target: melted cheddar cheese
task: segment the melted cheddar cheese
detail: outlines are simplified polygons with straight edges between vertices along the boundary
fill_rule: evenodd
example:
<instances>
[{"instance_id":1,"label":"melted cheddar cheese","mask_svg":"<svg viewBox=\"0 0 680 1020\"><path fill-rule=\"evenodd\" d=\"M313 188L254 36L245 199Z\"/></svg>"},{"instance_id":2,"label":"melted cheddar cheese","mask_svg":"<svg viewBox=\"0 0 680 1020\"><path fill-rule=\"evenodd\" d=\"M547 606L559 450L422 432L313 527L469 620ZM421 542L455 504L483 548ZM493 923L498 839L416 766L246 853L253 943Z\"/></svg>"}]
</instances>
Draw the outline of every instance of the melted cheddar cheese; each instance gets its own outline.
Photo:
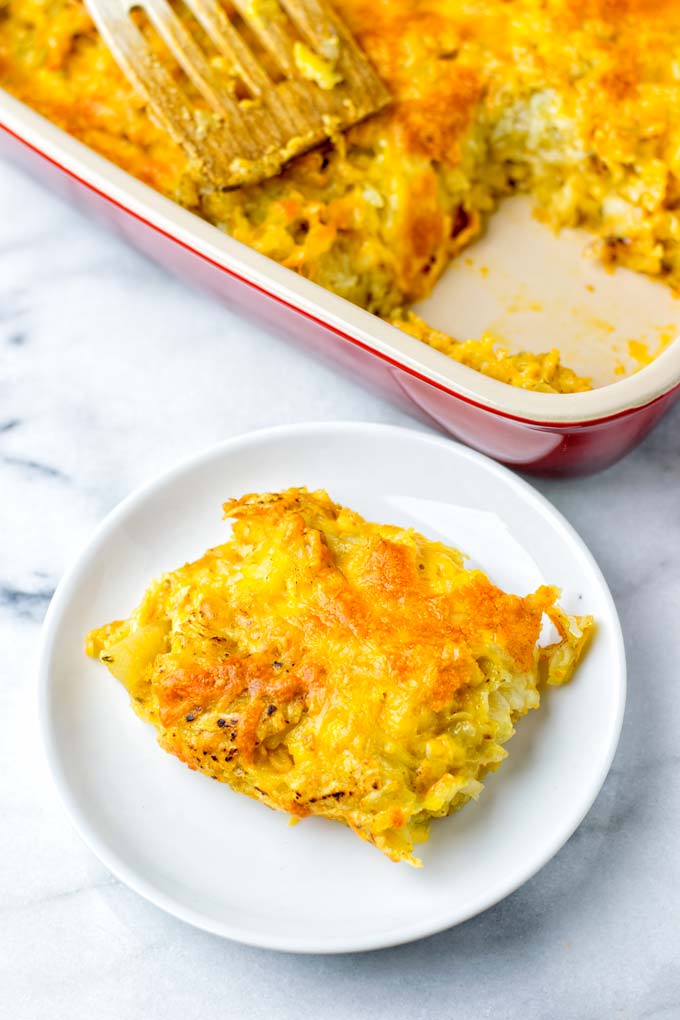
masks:
<instances>
[{"instance_id":1,"label":"melted cheddar cheese","mask_svg":"<svg viewBox=\"0 0 680 1020\"><path fill-rule=\"evenodd\" d=\"M87 648L127 687L135 712L155 726L161 746L191 767L298 819L311 814L342 822L396 861L418 863L412 845L427 838L430 819L456 810L481 793L484 774L499 767L517 718L539 705L539 684L569 681L592 627L592 619L567 616L556 604L558 590L545 586L523 599L498 589L481 571L465 569L461 553L410 530L365 522L357 513L333 503L326 493L293 489L277 494L251 495L225 503L226 517L234 522L231 540L154 582L129 619L108 624L88 635ZM557 627L557 641L545 647L538 643L545 618Z\"/></svg>"},{"instance_id":2,"label":"melted cheddar cheese","mask_svg":"<svg viewBox=\"0 0 680 1020\"><path fill-rule=\"evenodd\" d=\"M248 245L398 325L408 325L407 306L427 295L451 258L475 237L501 197L521 190L534 195L538 215L554 227L582 225L594 233L596 251L606 264L621 264L680 286L680 4L673 0L337 0L335 4L393 95L393 106L321 149L295 160L275 179L227 193L209 188L179 150L152 122L96 33L80 0L0 0L0 83L43 114L121 166ZM421 338L466 364L516 385L558 393L588 388L588 381L557 369L548 380L540 355L522 354L525 367L536 357L534 372L508 372L507 356L486 341L460 343L424 328ZM333 68L298 46L300 73L332 88ZM219 73L224 59L215 54L211 59Z\"/></svg>"}]
</instances>

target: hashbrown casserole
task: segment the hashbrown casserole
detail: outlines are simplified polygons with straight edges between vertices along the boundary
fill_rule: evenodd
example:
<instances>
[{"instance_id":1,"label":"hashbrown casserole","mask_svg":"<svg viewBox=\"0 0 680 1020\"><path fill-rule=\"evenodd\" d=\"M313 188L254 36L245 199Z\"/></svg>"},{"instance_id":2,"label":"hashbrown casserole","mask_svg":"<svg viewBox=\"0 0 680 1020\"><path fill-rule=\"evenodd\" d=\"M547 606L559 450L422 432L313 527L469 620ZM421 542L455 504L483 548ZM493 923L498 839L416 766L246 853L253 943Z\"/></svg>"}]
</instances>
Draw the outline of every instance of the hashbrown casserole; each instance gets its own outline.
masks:
<instances>
[{"instance_id":1,"label":"hashbrown casserole","mask_svg":"<svg viewBox=\"0 0 680 1020\"><path fill-rule=\"evenodd\" d=\"M447 815L481 794L484 775L499 768L518 718L539 706L542 684L564 685L571 677L594 625L591 617L568 616L557 604L559 590L544 585L524 598L501 591L481 570L466 569L460 552L408 529L366 522L360 515L333 502L325 492L291 489L278 493L248 495L225 503L225 516L234 522L231 538L197 560L154 580L131 616L91 631L85 649L125 685L136 713L155 727L160 745L191 767L297 819L313 814L344 823L391 858L418 866L413 844L427 840L431 818ZM546 619L556 628L556 640L540 642Z\"/></svg>"},{"instance_id":2,"label":"hashbrown casserole","mask_svg":"<svg viewBox=\"0 0 680 1020\"><path fill-rule=\"evenodd\" d=\"M336 6L394 97L393 106L323 148L296 159L275 179L227 193L208 189L174 143L154 125L94 29L81 0L0 0L0 85L134 175L257 250L399 326L457 360L510 384L548 392L572 392L590 387L588 382L561 364L558 353L507 355L489 338L460 343L414 318L408 307L429 293L448 262L478 234L500 199L518 191L532 194L538 215L553 227L584 226L594 234L593 248L606 264L626 266L680 288L680 5L672 0L337 0Z\"/></svg>"}]
</instances>

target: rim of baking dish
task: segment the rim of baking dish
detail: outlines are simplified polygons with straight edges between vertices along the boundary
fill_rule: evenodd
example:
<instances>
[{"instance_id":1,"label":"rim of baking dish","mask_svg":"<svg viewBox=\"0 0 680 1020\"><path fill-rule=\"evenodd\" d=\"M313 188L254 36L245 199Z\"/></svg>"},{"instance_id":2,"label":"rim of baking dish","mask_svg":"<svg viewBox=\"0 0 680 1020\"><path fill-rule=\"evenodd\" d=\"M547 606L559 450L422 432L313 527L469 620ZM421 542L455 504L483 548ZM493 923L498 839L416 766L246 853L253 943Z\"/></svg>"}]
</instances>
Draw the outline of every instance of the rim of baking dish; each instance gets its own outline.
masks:
<instances>
[{"instance_id":1,"label":"rim of baking dish","mask_svg":"<svg viewBox=\"0 0 680 1020\"><path fill-rule=\"evenodd\" d=\"M472 404L510 418L538 425L582 425L626 415L657 400L680 385L680 343L678 338L650 364L629 377L591 391L569 394L549 394L523 390L493 379L455 361L372 314L255 251L159 193L78 141L0 88L0 128L106 200L218 268L333 331L336 335L369 351L410 374Z\"/></svg>"}]
</instances>

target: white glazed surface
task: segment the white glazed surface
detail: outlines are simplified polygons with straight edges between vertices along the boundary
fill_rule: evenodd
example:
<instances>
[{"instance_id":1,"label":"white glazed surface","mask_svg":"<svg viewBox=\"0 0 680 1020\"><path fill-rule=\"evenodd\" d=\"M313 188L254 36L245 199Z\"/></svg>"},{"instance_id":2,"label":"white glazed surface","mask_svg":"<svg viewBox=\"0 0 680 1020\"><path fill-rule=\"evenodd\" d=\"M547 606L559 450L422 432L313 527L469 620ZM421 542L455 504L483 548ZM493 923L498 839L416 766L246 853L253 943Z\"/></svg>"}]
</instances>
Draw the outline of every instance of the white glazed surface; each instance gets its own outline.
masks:
<instances>
[{"instance_id":1,"label":"white glazed surface","mask_svg":"<svg viewBox=\"0 0 680 1020\"><path fill-rule=\"evenodd\" d=\"M107 519L60 586L46 619L40 681L43 727L53 774L79 832L114 873L160 906L208 930L256 945L300 952L342 952L383 947L427 935L465 919L498 901L541 867L572 834L600 790L617 744L625 699L625 664L620 629L611 597L586 548L553 509L515 475L450 440L374 425L322 423L255 432L209 450L135 493ZM486 782L487 790L478 803L432 827L432 839L421 851L424 870L396 867L345 828L314 818L291 828L286 817L233 794L157 750L152 731L131 715L124 692L96 663L83 657L83 634L94 626L126 616L149 580L225 540L228 529L221 519L221 504L226 497L256 491L277 491L295 484L324 489L370 519L411 527L459 547L496 582L522 595L552 581L562 589L562 604L568 612L590 611L598 620L598 630L575 682L558 694L546 691L541 712L520 723L505 766Z\"/></svg>"},{"instance_id":2,"label":"white glazed surface","mask_svg":"<svg viewBox=\"0 0 680 1020\"><path fill-rule=\"evenodd\" d=\"M430 324L462 339L478 337L487 331L511 352L530 351L538 354L557 347L565 364L598 386L619 382L623 373L630 375L641 366L630 353L630 341L640 343L651 355L667 345L680 329L680 303L665 284L625 269L609 272L592 254L593 236L582 229L564 229L558 234L534 218L532 201L527 196L516 196L501 203L481 238L450 264L432 292L415 310Z\"/></svg>"},{"instance_id":3,"label":"white glazed surface","mask_svg":"<svg viewBox=\"0 0 680 1020\"><path fill-rule=\"evenodd\" d=\"M229 435L299 418L352 418L409 425L409 418L277 338L238 320L222 307L169 278L109 234L84 220L10 167L0 165L0 348L2 387L0 422L0 614L2 739L0 743L0 983L1 1014L17 1019L173 1020L221 1015L259 1020L351 1020L360 1010L380 1020L429 1020L433 1017L586 1020L612 1016L674 1020L680 1011L680 858L680 783L677 760L680 707L674 687L680 649L677 622L680 582L678 406L637 450L602 475L565 481L534 481L587 540L610 584L622 621L629 663L628 704L620 746L604 788L576 833L550 863L508 899L475 918L434 937L397 948L344 956L298 956L246 947L196 930L155 908L112 877L77 836L49 777L36 728L36 655L40 624L55 583L104 515L150 475Z\"/></svg>"}]
</instances>

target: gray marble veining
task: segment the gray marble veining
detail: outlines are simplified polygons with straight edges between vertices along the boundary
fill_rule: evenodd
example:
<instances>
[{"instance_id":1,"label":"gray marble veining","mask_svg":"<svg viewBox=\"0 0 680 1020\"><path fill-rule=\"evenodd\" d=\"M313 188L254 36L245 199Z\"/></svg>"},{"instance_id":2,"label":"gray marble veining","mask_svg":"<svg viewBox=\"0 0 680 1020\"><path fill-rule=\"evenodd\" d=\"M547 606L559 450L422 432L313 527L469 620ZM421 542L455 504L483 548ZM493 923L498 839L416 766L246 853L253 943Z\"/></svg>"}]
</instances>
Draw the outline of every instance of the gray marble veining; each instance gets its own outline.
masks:
<instances>
[{"instance_id":1,"label":"gray marble veining","mask_svg":"<svg viewBox=\"0 0 680 1020\"><path fill-rule=\"evenodd\" d=\"M133 487L186 454L228 435L274 423L310 419L350 418L416 424L349 381L178 282L50 196L9 166L0 164L0 640L2 652L0 772L0 1015L17 1020L149 1020L193 1017L276 1018L422 1018L576 1020L580 1018L680 1018L680 625L680 406L630 457L601 475L581 480L537 483L589 542L612 588L624 626L630 670L629 701L620 749L602 794L575 836L537 877L497 907L451 931L418 943L377 953L333 958L279 955L231 944L191 929L148 905L112 878L76 837L53 791L38 743L35 716L35 653L40 622L61 573L101 517Z\"/></svg>"}]
</instances>

